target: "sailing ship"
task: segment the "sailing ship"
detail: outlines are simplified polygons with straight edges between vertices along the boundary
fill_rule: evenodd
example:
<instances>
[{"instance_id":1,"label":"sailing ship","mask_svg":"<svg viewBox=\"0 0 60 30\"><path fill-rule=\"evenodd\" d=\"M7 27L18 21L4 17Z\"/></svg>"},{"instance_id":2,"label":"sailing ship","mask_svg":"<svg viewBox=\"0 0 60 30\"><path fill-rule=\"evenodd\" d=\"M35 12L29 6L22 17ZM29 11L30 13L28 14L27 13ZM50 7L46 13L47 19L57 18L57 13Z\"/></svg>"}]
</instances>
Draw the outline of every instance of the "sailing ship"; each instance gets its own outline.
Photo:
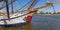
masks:
<instances>
[{"instance_id":1,"label":"sailing ship","mask_svg":"<svg viewBox=\"0 0 60 30\"><path fill-rule=\"evenodd\" d=\"M0 0L0 2L5 1L6 5L7 6L1 7L0 10L4 8L5 7L6 7L7 11L7 14L0 13L4 15L2 16L0 16L0 26L12 26L16 25L14 26L20 25L21 25L21 26L26 24L26 23L31 21L31 20L31 18L29 17L26 16L30 13L20 13L20 11L16 11L14 14L13 9L13 4L12 4L15 0L14 1L10 0L13 2L10 3L12 7L12 14L14 15L10 15L9 9L8 4L9 6L8 1L9 0ZM33 1L31 0L30 3L32 1L32 2L29 7L26 9L29 10L30 12L30 10L34 4L36 4L37 1L33 0ZM25 18L27 17L27 19L29 18L30 20L26 20ZM7 18L5 17L3 16L7 16ZM24 11L26 11L25 9Z\"/></svg>"},{"instance_id":2,"label":"sailing ship","mask_svg":"<svg viewBox=\"0 0 60 30\"><path fill-rule=\"evenodd\" d=\"M8 4L8 0L0 0L0 2L5 1L6 5L7 12L6 16L9 18L7 18L3 16L2 15L1 13L0 20L0 26L9 26L20 25L25 25L26 23L27 22L23 19L27 16L26 15L22 15L25 13L20 14L22 13L14 13L13 15L9 15L9 11ZM5 15L5 14L4 13L4 15Z\"/></svg>"},{"instance_id":3,"label":"sailing ship","mask_svg":"<svg viewBox=\"0 0 60 30\"><path fill-rule=\"evenodd\" d=\"M8 0L0 0L0 2L5 1L6 6L0 8L0 9L3 9L3 8L6 7L7 10L7 14L6 14L7 18L3 16L0 16L0 26L14 26L14 25L17 26L17 25L21 25L22 26L22 25L25 25L27 22L31 22L33 13L34 14L34 12L37 12L39 9L45 8L51 6L52 4L56 4L56 3L50 3L49 1L48 3L47 2L45 6L41 6L41 7L35 8L33 9L34 6L35 6L36 3L38 2L38 0L33 0L33 1L32 0L30 2L32 1L32 3L28 6L27 10L22 10L22 12L24 12L24 11L28 11L28 13L20 13L20 11L19 12L18 11L15 13L13 12L13 4L12 4L14 1L10 3L12 7L12 14L10 15L10 13L9 13L9 8L8 7L9 4L8 4ZM28 3L27 3L28 4ZM26 5L25 5L26 6ZM23 6L24 7L24 6ZM19 9L20 10L20 9ZM32 9L33 9L33 10Z\"/></svg>"}]
</instances>

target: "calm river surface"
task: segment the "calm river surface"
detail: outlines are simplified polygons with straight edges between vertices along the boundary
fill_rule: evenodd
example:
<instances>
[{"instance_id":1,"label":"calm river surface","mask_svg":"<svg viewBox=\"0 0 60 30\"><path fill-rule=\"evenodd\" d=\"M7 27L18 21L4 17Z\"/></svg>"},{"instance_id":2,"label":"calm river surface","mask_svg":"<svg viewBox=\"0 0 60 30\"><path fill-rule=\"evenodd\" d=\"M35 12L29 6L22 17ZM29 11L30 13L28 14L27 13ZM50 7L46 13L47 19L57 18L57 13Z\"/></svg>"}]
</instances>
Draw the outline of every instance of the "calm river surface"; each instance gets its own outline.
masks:
<instances>
[{"instance_id":1,"label":"calm river surface","mask_svg":"<svg viewBox=\"0 0 60 30\"><path fill-rule=\"evenodd\" d=\"M7 27L9 28L0 27L0 30L60 30L60 15L41 15L43 16L39 15L37 16L33 16L33 18L30 24L26 24L25 26L19 27L21 26L17 27Z\"/></svg>"}]
</instances>

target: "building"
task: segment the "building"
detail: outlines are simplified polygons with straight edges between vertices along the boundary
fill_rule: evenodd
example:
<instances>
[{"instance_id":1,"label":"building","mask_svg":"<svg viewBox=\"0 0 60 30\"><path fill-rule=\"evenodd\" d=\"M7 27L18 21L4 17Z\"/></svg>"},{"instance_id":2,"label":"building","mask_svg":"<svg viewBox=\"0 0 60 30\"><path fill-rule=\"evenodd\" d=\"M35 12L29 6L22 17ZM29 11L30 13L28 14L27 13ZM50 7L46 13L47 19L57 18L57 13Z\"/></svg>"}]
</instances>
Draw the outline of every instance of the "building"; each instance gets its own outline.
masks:
<instances>
[{"instance_id":1,"label":"building","mask_svg":"<svg viewBox=\"0 0 60 30\"><path fill-rule=\"evenodd\" d=\"M57 12L57 14L60 14L60 12Z\"/></svg>"},{"instance_id":2,"label":"building","mask_svg":"<svg viewBox=\"0 0 60 30\"><path fill-rule=\"evenodd\" d=\"M45 12L45 14L50 14L47 12Z\"/></svg>"},{"instance_id":3,"label":"building","mask_svg":"<svg viewBox=\"0 0 60 30\"><path fill-rule=\"evenodd\" d=\"M41 14L45 14L42 10L40 13Z\"/></svg>"}]
</instances>

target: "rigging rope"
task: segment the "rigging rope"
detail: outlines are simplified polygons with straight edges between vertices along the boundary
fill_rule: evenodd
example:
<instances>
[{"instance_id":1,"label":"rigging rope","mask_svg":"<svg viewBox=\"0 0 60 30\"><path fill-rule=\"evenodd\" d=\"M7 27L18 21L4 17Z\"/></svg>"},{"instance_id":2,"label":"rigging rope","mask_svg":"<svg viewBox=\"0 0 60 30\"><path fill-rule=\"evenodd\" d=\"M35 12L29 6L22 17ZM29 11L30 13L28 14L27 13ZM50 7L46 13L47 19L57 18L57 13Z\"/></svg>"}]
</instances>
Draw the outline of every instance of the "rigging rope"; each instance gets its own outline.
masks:
<instances>
[{"instance_id":1,"label":"rigging rope","mask_svg":"<svg viewBox=\"0 0 60 30\"><path fill-rule=\"evenodd\" d=\"M26 6L32 2L32 0L30 1L19 9L17 10L20 10L24 8Z\"/></svg>"},{"instance_id":2,"label":"rigging rope","mask_svg":"<svg viewBox=\"0 0 60 30\"><path fill-rule=\"evenodd\" d=\"M2 6L6 5L5 4L5 2L3 2Z\"/></svg>"},{"instance_id":3,"label":"rigging rope","mask_svg":"<svg viewBox=\"0 0 60 30\"><path fill-rule=\"evenodd\" d=\"M11 3L12 14L14 14L13 7L13 5L12 0L11 1L12 5Z\"/></svg>"},{"instance_id":4,"label":"rigging rope","mask_svg":"<svg viewBox=\"0 0 60 30\"><path fill-rule=\"evenodd\" d=\"M39 0L33 0L33 1L30 5L27 10L32 10L34 6L35 6L38 1Z\"/></svg>"},{"instance_id":5,"label":"rigging rope","mask_svg":"<svg viewBox=\"0 0 60 30\"><path fill-rule=\"evenodd\" d=\"M30 9L34 7L36 3L39 1L37 0L33 3L33 1L32 1L33 4L30 4L31 7ZM22 8L25 7L26 5L29 4L31 1L24 5L24 6L17 10L21 10ZM27 11L27 10L22 10L22 11ZM28 10L28 11L30 11Z\"/></svg>"},{"instance_id":6,"label":"rigging rope","mask_svg":"<svg viewBox=\"0 0 60 30\"><path fill-rule=\"evenodd\" d=\"M18 0L16 0L12 1L12 2L7 5L9 5ZM0 7L0 10L6 7L7 6L2 6L4 7Z\"/></svg>"},{"instance_id":7,"label":"rigging rope","mask_svg":"<svg viewBox=\"0 0 60 30\"><path fill-rule=\"evenodd\" d=\"M26 14L19 16L18 17L25 16L26 15L30 13L26 13ZM13 19L14 19L14 18L10 18ZM15 19L16 18L17 18L16 16Z\"/></svg>"},{"instance_id":8,"label":"rigging rope","mask_svg":"<svg viewBox=\"0 0 60 30\"><path fill-rule=\"evenodd\" d=\"M53 9L55 12L55 9L53 3L52 4L50 0L47 0L50 2Z\"/></svg>"}]
</instances>

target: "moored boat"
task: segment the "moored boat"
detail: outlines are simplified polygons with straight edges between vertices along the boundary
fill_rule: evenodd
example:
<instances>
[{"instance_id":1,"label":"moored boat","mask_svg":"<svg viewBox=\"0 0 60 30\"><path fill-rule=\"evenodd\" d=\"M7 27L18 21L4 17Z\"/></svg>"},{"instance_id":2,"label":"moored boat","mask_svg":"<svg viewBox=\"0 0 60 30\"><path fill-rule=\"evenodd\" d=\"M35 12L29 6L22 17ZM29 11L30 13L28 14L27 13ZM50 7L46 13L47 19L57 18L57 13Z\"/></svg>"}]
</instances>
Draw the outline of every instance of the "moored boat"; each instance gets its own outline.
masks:
<instances>
[{"instance_id":1,"label":"moored boat","mask_svg":"<svg viewBox=\"0 0 60 30\"><path fill-rule=\"evenodd\" d=\"M10 20L6 18L5 18L2 16L0 16L0 26L11 26L14 25L12 26L17 25L25 25L26 23L27 22L23 19L27 16L25 15L24 17L23 14L19 13L14 13L16 14L10 15Z\"/></svg>"}]
</instances>

